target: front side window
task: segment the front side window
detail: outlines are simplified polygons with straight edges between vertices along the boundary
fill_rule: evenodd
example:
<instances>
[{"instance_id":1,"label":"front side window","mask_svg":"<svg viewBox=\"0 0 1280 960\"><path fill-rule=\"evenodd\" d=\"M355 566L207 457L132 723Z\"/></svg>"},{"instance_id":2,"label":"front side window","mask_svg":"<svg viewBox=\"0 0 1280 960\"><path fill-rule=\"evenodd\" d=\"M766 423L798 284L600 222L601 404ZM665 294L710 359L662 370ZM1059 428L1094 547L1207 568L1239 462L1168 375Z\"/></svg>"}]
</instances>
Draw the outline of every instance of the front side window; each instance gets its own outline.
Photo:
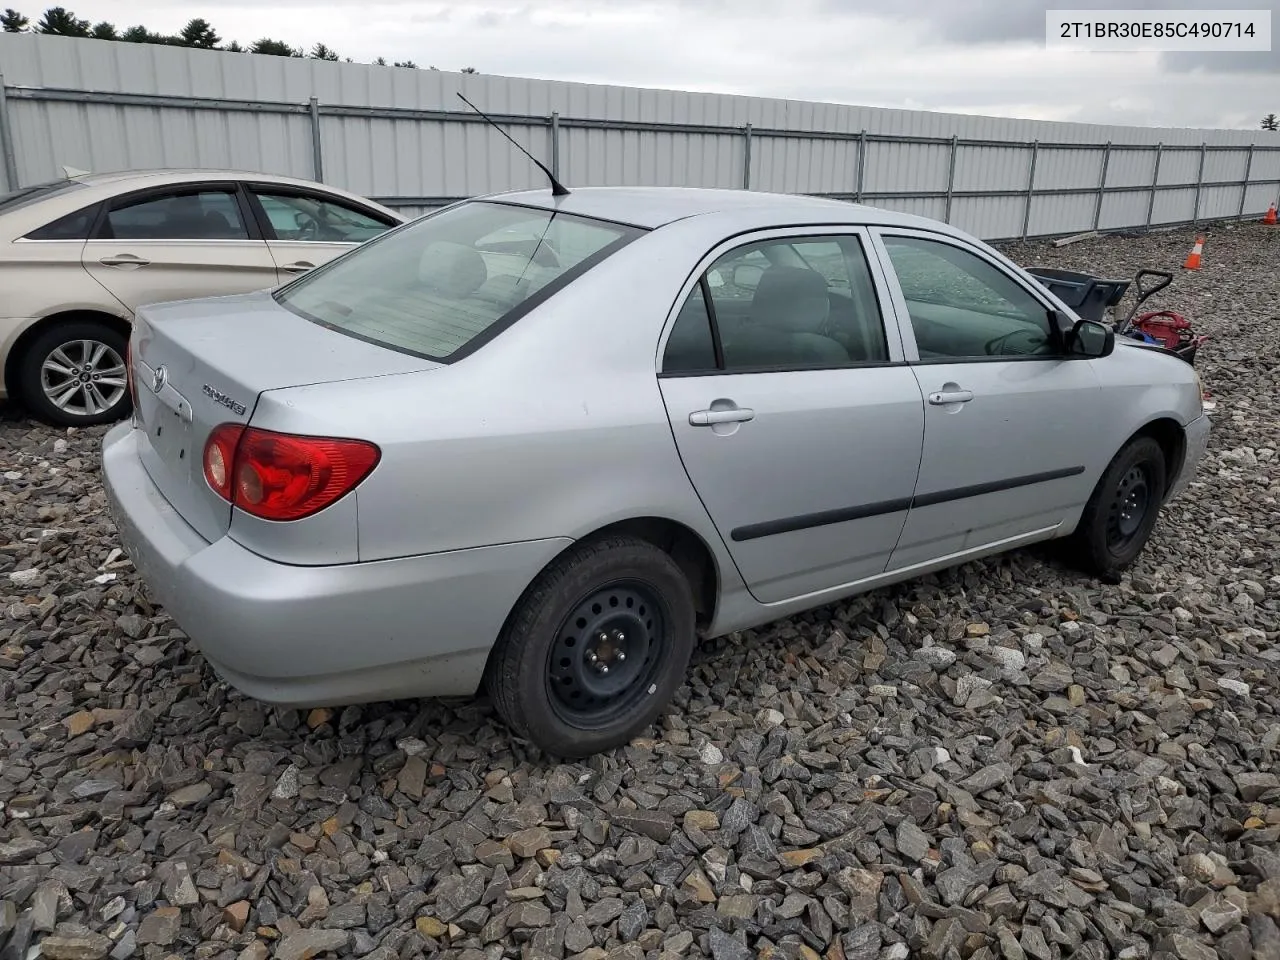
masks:
<instances>
[{"instance_id":1,"label":"front side window","mask_svg":"<svg viewBox=\"0 0 1280 960\"><path fill-rule=\"evenodd\" d=\"M1004 272L974 254L947 243L915 237L884 236L884 242L904 296L921 359L972 359L985 357L1054 355L1057 349L1046 307Z\"/></svg>"},{"instance_id":2,"label":"front side window","mask_svg":"<svg viewBox=\"0 0 1280 960\"><path fill-rule=\"evenodd\" d=\"M389 229L391 225L363 212L331 199L284 193L274 193L256 188L254 192L260 202L277 239L287 241L358 243L366 241Z\"/></svg>"},{"instance_id":3,"label":"front side window","mask_svg":"<svg viewBox=\"0 0 1280 960\"><path fill-rule=\"evenodd\" d=\"M888 361L888 352L881 312L861 242L857 236L823 236L756 241L730 251L717 258L704 275L725 370L777 370L832 367ZM686 319L683 310L670 337L701 335L701 324ZM684 310L696 316L694 292ZM705 363L706 347L702 347L700 363ZM664 363L663 373L675 372Z\"/></svg>"},{"instance_id":4,"label":"front side window","mask_svg":"<svg viewBox=\"0 0 1280 960\"><path fill-rule=\"evenodd\" d=\"M165 240L188 241L234 239L248 239L249 235L240 212L240 208L234 193L220 189L156 196L118 207L108 212L100 238L120 240Z\"/></svg>"},{"instance_id":5,"label":"front side window","mask_svg":"<svg viewBox=\"0 0 1280 960\"><path fill-rule=\"evenodd\" d=\"M554 211L486 201L469 202L422 219L357 248L276 292L279 303L308 319L369 342L443 362L494 328L498 330L641 233L640 229Z\"/></svg>"}]
</instances>

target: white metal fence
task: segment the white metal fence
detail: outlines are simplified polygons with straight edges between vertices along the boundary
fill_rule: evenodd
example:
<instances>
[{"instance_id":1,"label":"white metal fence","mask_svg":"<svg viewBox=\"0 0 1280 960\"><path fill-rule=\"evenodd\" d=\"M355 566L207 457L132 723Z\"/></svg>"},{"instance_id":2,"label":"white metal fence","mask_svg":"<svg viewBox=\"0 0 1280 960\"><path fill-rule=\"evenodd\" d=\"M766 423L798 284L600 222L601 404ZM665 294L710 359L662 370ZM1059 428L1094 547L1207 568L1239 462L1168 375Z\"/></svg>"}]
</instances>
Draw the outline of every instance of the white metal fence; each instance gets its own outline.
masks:
<instances>
[{"instance_id":1,"label":"white metal fence","mask_svg":"<svg viewBox=\"0 0 1280 960\"><path fill-rule=\"evenodd\" d=\"M495 117L570 186L618 184L713 186L803 193L863 202L946 220L988 240L1057 235L1091 229L1131 229L1260 216L1280 193L1280 137L1264 131L1167 129L1044 122L483 76L34 35L0 35L0 165L7 188L57 177L63 165L96 171L154 167L227 167L293 175L329 182L412 213L485 192L541 185L539 172L455 97L457 90Z\"/></svg>"}]
</instances>

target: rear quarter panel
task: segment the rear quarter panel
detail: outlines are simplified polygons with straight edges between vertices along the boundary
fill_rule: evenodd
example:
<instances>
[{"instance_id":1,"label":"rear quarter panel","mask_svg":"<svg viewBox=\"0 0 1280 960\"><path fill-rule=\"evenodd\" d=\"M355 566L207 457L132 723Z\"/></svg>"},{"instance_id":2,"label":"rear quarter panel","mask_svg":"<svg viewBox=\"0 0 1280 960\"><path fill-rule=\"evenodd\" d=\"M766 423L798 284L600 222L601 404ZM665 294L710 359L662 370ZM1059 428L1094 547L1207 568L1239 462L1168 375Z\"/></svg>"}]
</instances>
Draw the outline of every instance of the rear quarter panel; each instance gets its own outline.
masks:
<instances>
[{"instance_id":1,"label":"rear quarter panel","mask_svg":"<svg viewBox=\"0 0 1280 960\"><path fill-rule=\"evenodd\" d=\"M270 429L331 432L370 439L383 449L379 467L358 489L359 556L363 561L554 537L580 538L615 521L653 515L685 524L699 534L715 555L723 583L737 575L682 466L671 434L656 377L656 346L680 287L701 252L713 242L678 224L643 236L551 298L471 356L429 372L271 391L261 396L253 423Z\"/></svg>"}]
</instances>

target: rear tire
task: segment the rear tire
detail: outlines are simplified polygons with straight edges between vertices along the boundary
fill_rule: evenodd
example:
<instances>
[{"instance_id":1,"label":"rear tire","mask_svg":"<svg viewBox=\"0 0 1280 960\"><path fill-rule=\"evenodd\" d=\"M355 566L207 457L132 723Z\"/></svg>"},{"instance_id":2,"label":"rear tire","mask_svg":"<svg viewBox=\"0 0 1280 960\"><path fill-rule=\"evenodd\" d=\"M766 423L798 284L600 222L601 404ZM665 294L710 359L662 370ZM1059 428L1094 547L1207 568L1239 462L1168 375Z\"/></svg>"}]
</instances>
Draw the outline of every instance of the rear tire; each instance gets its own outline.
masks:
<instances>
[{"instance_id":1,"label":"rear tire","mask_svg":"<svg viewBox=\"0 0 1280 960\"><path fill-rule=\"evenodd\" d=\"M22 401L36 418L55 425L81 427L112 422L123 418L131 408L125 369L128 336L107 323L85 318L56 323L39 334L27 347L19 362L18 385Z\"/></svg>"},{"instance_id":2,"label":"rear tire","mask_svg":"<svg viewBox=\"0 0 1280 960\"><path fill-rule=\"evenodd\" d=\"M648 542L625 536L611 536L582 543L559 558L540 574L516 606L490 656L484 682L499 714L513 731L555 757L581 758L627 743L651 725L683 682L695 641L695 608L692 588L672 557Z\"/></svg>"},{"instance_id":3,"label":"rear tire","mask_svg":"<svg viewBox=\"0 0 1280 960\"><path fill-rule=\"evenodd\" d=\"M1093 492L1071 541L1074 557L1078 565L1107 582L1118 582L1120 576L1140 555L1157 523L1166 488L1167 467L1162 449L1152 437L1139 437L1127 444L1111 462Z\"/></svg>"}]
</instances>

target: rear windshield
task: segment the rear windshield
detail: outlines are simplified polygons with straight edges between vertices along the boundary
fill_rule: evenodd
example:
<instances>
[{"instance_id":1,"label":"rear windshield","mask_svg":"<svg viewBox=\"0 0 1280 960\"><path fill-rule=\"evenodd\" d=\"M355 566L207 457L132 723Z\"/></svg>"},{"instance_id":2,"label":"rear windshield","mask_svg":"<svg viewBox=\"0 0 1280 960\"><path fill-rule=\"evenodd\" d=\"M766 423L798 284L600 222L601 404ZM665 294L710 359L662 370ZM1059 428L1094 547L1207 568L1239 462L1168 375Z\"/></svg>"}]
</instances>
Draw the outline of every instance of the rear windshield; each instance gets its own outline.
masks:
<instances>
[{"instance_id":1,"label":"rear windshield","mask_svg":"<svg viewBox=\"0 0 1280 960\"><path fill-rule=\"evenodd\" d=\"M63 179L20 188L8 193L0 194L0 213L7 213L22 206L42 200L59 193L74 189L82 188L84 184L78 181Z\"/></svg>"},{"instance_id":2,"label":"rear windshield","mask_svg":"<svg viewBox=\"0 0 1280 960\"><path fill-rule=\"evenodd\" d=\"M330 328L389 348L438 361L446 361L481 343L641 233L638 228L553 211L478 200L440 212L383 235L276 292L278 302L302 316Z\"/></svg>"}]
</instances>

